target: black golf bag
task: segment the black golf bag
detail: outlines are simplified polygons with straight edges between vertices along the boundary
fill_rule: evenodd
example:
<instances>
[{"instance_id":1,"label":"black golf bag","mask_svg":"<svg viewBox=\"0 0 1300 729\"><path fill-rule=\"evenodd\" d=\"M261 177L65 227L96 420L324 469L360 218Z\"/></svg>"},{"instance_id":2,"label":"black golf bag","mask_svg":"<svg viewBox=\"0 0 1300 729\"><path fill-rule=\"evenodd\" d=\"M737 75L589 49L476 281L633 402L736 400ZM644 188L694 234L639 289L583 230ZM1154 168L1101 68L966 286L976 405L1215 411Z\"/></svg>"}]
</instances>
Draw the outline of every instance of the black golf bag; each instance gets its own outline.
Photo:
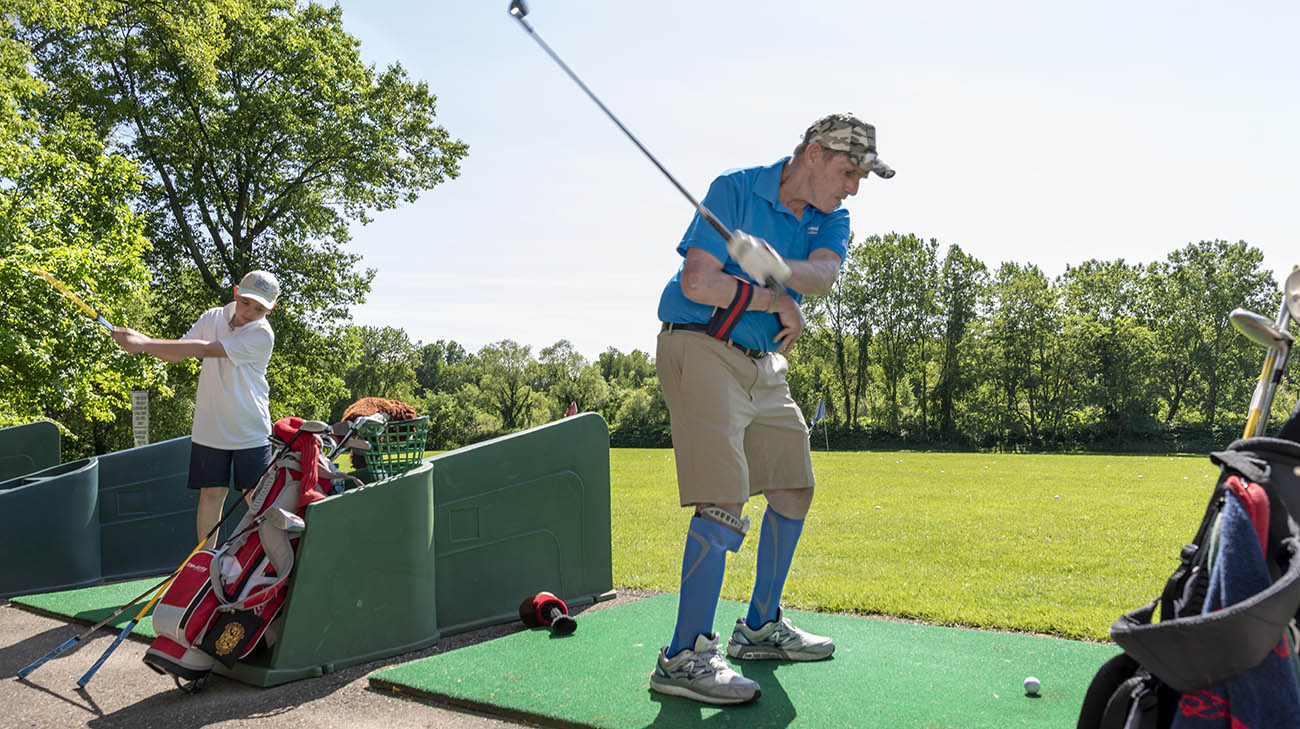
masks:
<instances>
[{"instance_id":1,"label":"black golf bag","mask_svg":"<svg viewBox=\"0 0 1300 729\"><path fill-rule=\"evenodd\" d=\"M1110 628L1111 638L1125 651L1101 666L1085 695L1077 729L1278 729L1300 726L1300 683L1297 679L1297 633L1295 621L1300 599L1300 442L1276 438L1249 438L1233 442L1227 450L1210 455L1222 471L1193 542L1182 549L1179 563L1158 599L1119 618Z\"/></svg>"}]
</instances>

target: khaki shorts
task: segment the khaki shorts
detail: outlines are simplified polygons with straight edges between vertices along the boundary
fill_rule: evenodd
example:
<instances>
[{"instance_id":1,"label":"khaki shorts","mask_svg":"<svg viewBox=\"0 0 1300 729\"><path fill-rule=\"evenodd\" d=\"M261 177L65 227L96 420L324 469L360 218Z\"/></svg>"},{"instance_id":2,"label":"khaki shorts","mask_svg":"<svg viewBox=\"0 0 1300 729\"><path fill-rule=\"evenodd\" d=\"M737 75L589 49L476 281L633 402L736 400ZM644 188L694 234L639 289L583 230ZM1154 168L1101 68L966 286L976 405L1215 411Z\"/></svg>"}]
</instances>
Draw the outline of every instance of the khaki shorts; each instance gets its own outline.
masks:
<instances>
[{"instance_id":1,"label":"khaki shorts","mask_svg":"<svg viewBox=\"0 0 1300 729\"><path fill-rule=\"evenodd\" d=\"M656 363L659 379L670 413L672 439L675 455L681 505L744 503L752 495L769 490L796 489L814 487L806 420L791 396L786 380L788 366L785 357L774 353L755 360L729 344L697 331L660 332L657 342Z\"/></svg>"}]
</instances>

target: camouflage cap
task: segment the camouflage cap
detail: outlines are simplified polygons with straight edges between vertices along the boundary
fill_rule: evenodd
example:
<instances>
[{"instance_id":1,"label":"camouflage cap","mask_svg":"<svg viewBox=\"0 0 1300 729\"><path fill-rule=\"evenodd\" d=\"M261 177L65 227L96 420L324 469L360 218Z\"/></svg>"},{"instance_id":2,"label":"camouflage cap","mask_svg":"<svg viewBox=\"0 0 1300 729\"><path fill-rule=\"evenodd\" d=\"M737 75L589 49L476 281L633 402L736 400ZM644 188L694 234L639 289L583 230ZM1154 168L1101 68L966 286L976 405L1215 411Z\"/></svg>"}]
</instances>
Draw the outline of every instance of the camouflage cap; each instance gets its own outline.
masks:
<instances>
[{"instance_id":1,"label":"camouflage cap","mask_svg":"<svg viewBox=\"0 0 1300 729\"><path fill-rule=\"evenodd\" d=\"M873 125L863 122L852 114L830 114L818 120L805 131L804 143L816 142L826 149L846 152L853 163L866 173L874 173L885 179L891 178L895 173L893 169L879 160L876 150L875 130Z\"/></svg>"}]
</instances>

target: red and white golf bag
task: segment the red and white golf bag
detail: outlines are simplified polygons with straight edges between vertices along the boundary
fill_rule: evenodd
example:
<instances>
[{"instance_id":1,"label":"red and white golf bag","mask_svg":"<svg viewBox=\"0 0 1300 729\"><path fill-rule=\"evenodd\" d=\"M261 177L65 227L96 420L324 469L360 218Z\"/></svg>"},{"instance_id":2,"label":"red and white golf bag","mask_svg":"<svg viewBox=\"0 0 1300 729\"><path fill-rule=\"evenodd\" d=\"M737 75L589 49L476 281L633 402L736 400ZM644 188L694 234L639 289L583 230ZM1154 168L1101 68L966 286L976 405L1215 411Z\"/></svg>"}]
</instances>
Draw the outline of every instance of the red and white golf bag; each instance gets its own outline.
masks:
<instances>
[{"instance_id":1,"label":"red and white golf bag","mask_svg":"<svg viewBox=\"0 0 1300 729\"><path fill-rule=\"evenodd\" d=\"M277 420L272 431L284 443L294 438L291 448L284 450L254 489L248 509L231 536L215 550L199 550L186 561L153 612L153 627L158 636L146 651L143 661L157 672L172 675L182 689L195 690L219 659L228 669L248 655L264 636L273 644L275 631L267 632L284 601L299 535L305 526L301 517L309 503L325 498L318 485L318 471L333 472L329 459L322 454L320 436L300 431L301 417Z\"/></svg>"}]
</instances>

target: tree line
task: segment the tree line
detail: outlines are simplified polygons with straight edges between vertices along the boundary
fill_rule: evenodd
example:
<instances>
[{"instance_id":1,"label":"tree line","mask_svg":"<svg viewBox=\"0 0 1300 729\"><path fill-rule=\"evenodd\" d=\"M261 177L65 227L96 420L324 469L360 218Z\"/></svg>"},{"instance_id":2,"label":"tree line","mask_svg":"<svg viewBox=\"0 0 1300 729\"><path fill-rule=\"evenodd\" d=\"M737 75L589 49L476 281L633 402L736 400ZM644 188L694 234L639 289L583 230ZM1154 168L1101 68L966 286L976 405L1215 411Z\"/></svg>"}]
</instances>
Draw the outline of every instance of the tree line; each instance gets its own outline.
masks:
<instances>
[{"instance_id":1,"label":"tree line","mask_svg":"<svg viewBox=\"0 0 1300 729\"><path fill-rule=\"evenodd\" d=\"M506 339L470 352L454 341L413 342L402 328L353 326L348 308L364 301L374 275L348 247L348 227L455 180L469 148L436 122L436 95L397 64L381 69L364 64L339 8L292 0L74 0L6 0L0 13L0 277L9 305L0 309L0 426L48 417L62 425L69 457L130 447L130 390L150 390L153 440L188 434L198 367L127 356L29 270L35 264L51 271L113 321L158 336L179 337L203 310L229 301L233 284L254 267L272 271L282 281L283 303L269 315L278 340L271 363L272 415L334 419L359 396L400 398L431 417L430 448L451 448L552 420L574 403L607 419L614 445L667 446L668 420L650 354L609 349L590 362L564 340L538 350ZM1150 265L1089 260L1052 279L1032 264L1002 263L993 269L954 246L912 234L889 233L855 241L834 291L805 303L809 327L789 358L792 395L809 416L823 399L828 415L816 435L833 447L1055 448L1201 450L1220 446L1240 431L1263 353L1231 329L1226 314L1239 305L1271 316L1280 302L1277 282L1261 268L1262 254L1244 242L1198 241ZM1297 396L1292 378L1280 386L1272 417L1283 418Z\"/></svg>"}]
</instances>

